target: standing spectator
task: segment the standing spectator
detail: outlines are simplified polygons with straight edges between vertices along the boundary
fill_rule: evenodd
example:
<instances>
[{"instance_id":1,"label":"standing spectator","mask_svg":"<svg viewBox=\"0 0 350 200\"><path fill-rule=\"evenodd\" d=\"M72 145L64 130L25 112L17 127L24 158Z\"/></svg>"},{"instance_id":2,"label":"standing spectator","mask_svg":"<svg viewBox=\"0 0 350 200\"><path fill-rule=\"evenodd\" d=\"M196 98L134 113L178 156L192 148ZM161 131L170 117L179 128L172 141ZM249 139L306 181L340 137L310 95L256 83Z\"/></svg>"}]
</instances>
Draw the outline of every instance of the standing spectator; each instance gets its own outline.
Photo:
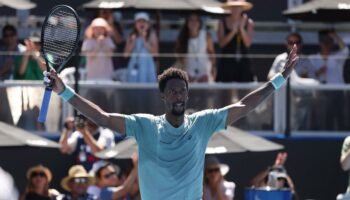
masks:
<instances>
[{"instance_id":1,"label":"standing spectator","mask_svg":"<svg viewBox=\"0 0 350 200\"><path fill-rule=\"evenodd\" d=\"M294 32L289 34L286 39L286 52L278 55L275 59L272 65L268 74L267 78L270 79L278 73L283 70L283 66L285 65L289 53L292 49L293 45L297 45L299 56L302 52L302 44L303 40L300 34ZM296 110L292 110L293 114L293 123L293 127L301 127L305 124L307 119L311 114L312 97L309 92L301 91L296 91L303 98L294 99L296 104ZM318 81L311 78L307 78L309 72L312 68L311 62L306 57L302 55L291 74L290 79L291 83L295 84L308 85L317 85ZM286 96L286 86L283 86L280 90L275 93L274 106L274 116L278 116L279 113L286 113L286 103L284 99ZM276 132L282 132L285 130L286 118L285 120L286 115L282 115L282 117L274 119L274 124Z\"/></svg>"},{"instance_id":2,"label":"standing spectator","mask_svg":"<svg viewBox=\"0 0 350 200\"><path fill-rule=\"evenodd\" d=\"M61 182L61 187L70 193L65 195L61 195L56 199L59 200L94 200L98 197L88 194L87 191L88 186L93 184L94 182L94 177L91 177L86 171L83 166L79 165L74 165L69 168L68 176L64 177Z\"/></svg>"},{"instance_id":3,"label":"standing spectator","mask_svg":"<svg viewBox=\"0 0 350 200\"><path fill-rule=\"evenodd\" d=\"M177 62L180 66L180 68L184 69L188 73L190 82L208 82L213 80L213 75L215 75L215 56L214 58L215 51L213 41L210 33L206 31L203 27L203 23L198 14L192 13L186 18L185 23L180 32L178 36L175 49L176 53L181 54L181 56L177 58Z\"/></svg>"},{"instance_id":4,"label":"standing spectator","mask_svg":"<svg viewBox=\"0 0 350 200\"><path fill-rule=\"evenodd\" d=\"M220 163L220 162L217 157L213 156L208 156L205 161L204 177L203 200L233 200L234 197L235 187L236 186L234 182L230 182L224 179L224 177L227 173L229 170L229 166L225 164Z\"/></svg>"},{"instance_id":5,"label":"standing spectator","mask_svg":"<svg viewBox=\"0 0 350 200\"><path fill-rule=\"evenodd\" d=\"M46 167L41 165L31 167L26 174L28 183L27 184L25 191L25 193L21 196L20 200L54 200L56 196L60 195L59 194L57 190L49 188L49 185L52 179L52 174L50 170Z\"/></svg>"},{"instance_id":6,"label":"standing spectator","mask_svg":"<svg viewBox=\"0 0 350 200\"><path fill-rule=\"evenodd\" d=\"M146 82L151 83L156 82L156 67L155 62L153 56L158 54L158 39L155 32L151 31L150 18L148 14L144 12L140 12L135 14L135 23L133 32L130 35L127 41L124 53L125 56L131 56L128 64L127 79L128 82L135 82L144 83Z\"/></svg>"},{"instance_id":7,"label":"standing spectator","mask_svg":"<svg viewBox=\"0 0 350 200\"><path fill-rule=\"evenodd\" d=\"M82 45L82 52L86 54L86 60L87 80L112 80L114 70L111 56L116 47L111 38L110 33L111 28L105 19L101 18L96 18L91 22L90 26L86 29L85 38Z\"/></svg>"},{"instance_id":8,"label":"standing spectator","mask_svg":"<svg viewBox=\"0 0 350 200\"><path fill-rule=\"evenodd\" d=\"M253 26L254 28L253 20L251 19L246 14L242 13L251 9L253 5L245 0L229 0L224 4L223 8L230 9L231 15L225 18L219 22L218 36L219 44L221 51L221 55L229 54L233 54L236 56L224 57L220 58L218 62L218 70L217 74L216 81L221 82L249 82L253 81L253 74L251 70L250 61L245 55L248 54L248 50L252 44Z\"/></svg>"},{"instance_id":9,"label":"standing spectator","mask_svg":"<svg viewBox=\"0 0 350 200\"><path fill-rule=\"evenodd\" d=\"M348 136L344 139L341 151L340 163L343 170L345 171L349 171L350 167L350 136ZM350 174L349 172L348 179L348 183L346 191L344 194L340 194L337 196L337 200L349 200L350 198Z\"/></svg>"},{"instance_id":10,"label":"standing spectator","mask_svg":"<svg viewBox=\"0 0 350 200\"><path fill-rule=\"evenodd\" d=\"M318 32L319 40L320 52L309 57L313 67L312 71L310 72L310 76L315 78L324 84L344 84L344 77L343 73L344 67L345 62L349 54L349 49L334 30L325 29ZM322 91L318 95L319 102L318 100L317 109L321 105L327 113L318 113L317 117L318 116L323 116L326 118L324 119L319 118L320 126L318 126L327 130L346 130L347 125L344 119L344 103L345 96L343 91ZM338 47L338 50L332 51L335 46L334 43L336 43Z\"/></svg>"},{"instance_id":11,"label":"standing spectator","mask_svg":"<svg viewBox=\"0 0 350 200\"><path fill-rule=\"evenodd\" d=\"M125 57L121 56L123 52L125 47L125 43L123 35L123 30L121 24L118 22L121 20L121 16L118 18L115 14L116 12L111 9L98 9L97 13L97 17L100 17L105 19L108 23L111 28L110 33L110 35L114 43L117 47L114 52L121 54L112 58L114 67L115 70L126 67L126 63L124 58Z\"/></svg>"},{"instance_id":12,"label":"standing spectator","mask_svg":"<svg viewBox=\"0 0 350 200\"><path fill-rule=\"evenodd\" d=\"M90 170L94 162L98 161L100 159L96 157L95 158L94 154L106 148L113 147L115 144L113 131L101 128L89 119L85 120L85 117L79 116L76 120L76 131L69 135L69 131L64 131L61 137L59 142L61 145L61 152L67 154L73 154L74 157L77 164L80 164L84 166L86 170Z\"/></svg>"},{"instance_id":13,"label":"standing spectator","mask_svg":"<svg viewBox=\"0 0 350 200\"><path fill-rule=\"evenodd\" d=\"M2 37L3 43L0 48L1 53L0 58L0 81L3 80L10 79L12 74L14 64L15 56L10 54L15 53L21 53L25 51L25 46L19 43L18 40L17 30L14 26L10 25L5 25L2 30Z\"/></svg>"},{"instance_id":14,"label":"standing spectator","mask_svg":"<svg viewBox=\"0 0 350 200\"><path fill-rule=\"evenodd\" d=\"M43 73L46 69L46 64L45 66L44 61L40 56L40 52L41 46L40 41L40 37L36 36L32 36L34 37L29 37L29 39L25 40L26 48L25 54L17 59L15 59L15 65L14 70L13 79L18 80L42 80L43 78Z\"/></svg>"}]
</instances>

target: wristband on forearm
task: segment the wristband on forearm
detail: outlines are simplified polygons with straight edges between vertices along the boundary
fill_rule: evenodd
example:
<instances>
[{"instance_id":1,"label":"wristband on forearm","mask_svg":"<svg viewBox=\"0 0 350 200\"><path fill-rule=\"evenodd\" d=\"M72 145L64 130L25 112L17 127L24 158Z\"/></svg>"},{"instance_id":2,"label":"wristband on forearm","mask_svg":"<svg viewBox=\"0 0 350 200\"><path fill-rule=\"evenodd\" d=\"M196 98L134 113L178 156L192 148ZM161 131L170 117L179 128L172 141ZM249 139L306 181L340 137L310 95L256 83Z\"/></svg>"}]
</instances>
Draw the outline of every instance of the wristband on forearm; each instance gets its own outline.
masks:
<instances>
[{"instance_id":1,"label":"wristband on forearm","mask_svg":"<svg viewBox=\"0 0 350 200\"><path fill-rule=\"evenodd\" d=\"M280 88L282 86L286 80L281 73L277 73L270 81L275 89L276 90Z\"/></svg>"},{"instance_id":2,"label":"wristband on forearm","mask_svg":"<svg viewBox=\"0 0 350 200\"><path fill-rule=\"evenodd\" d=\"M75 94L74 90L67 85L65 85L65 89L60 93L58 94L64 101L68 102Z\"/></svg>"}]
</instances>

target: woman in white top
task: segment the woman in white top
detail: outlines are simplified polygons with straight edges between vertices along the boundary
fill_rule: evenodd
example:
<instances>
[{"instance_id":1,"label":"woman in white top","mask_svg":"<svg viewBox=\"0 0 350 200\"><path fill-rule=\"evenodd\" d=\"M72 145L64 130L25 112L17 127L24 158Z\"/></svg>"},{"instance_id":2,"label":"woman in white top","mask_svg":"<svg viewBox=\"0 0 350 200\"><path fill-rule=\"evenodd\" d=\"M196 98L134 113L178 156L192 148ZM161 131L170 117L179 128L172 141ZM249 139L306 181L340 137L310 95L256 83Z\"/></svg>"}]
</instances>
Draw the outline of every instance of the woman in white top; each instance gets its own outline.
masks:
<instances>
[{"instance_id":1,"label":"woman in white top","mask_svg":"<svg viewBox=\"0 0 350 200\"><path fill-rule=\"evenodd\" d=\"M87 80L112 80L113 71L112 54L115 48L116 48L110 36L110 32L111 28L105 19L101 18L95 18L85 32L85 38L83 42L82 48L82 52L87 54L86 59Z\"/></svg>"},{"instance_id":2,"label":"woman in white top","mask_svg":"<svg viewBox=\"0 0 350 200\"><path fill-rule=\"evenodd\" d=\"M181 30L177 39L175 51L179 56L177 60L177 66L185 70L188 74L191 82L207 82L213 80L213 76L215 76L215 57L213 56L215 53L214 45L211 36L206 30L202 29L202 22L198 14L192 13L187 17L184 25Z\"/></svg>"},{"instance_id":3,"label":"woman in white top","mask_svg":"<svg viewBox=\"0 0 350 200\"><path fill-rule=\"evenodd\" d=\"M213 156L207 156L205 161L204 178L203 196L203 200L233 200L234 197L235 187L236 186L234 182L230 182L224 179L224 177L227 173L229 170L229 166L220 162L217 157Z\"/></svg>"}]
</instances>

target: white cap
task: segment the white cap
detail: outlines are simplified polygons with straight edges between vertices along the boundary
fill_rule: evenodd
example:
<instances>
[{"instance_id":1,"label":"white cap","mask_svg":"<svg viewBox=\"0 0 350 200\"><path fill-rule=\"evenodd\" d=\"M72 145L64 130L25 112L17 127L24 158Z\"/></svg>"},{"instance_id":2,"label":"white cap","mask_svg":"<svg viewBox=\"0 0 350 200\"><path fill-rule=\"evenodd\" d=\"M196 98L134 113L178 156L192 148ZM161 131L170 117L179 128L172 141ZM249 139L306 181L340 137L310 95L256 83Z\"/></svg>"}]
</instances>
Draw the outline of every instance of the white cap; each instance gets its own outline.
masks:
<instances>
[{"instance_id":1,"label":"white cap","mask_svg":"<svg viewBox=\"0 0 350 200\"><path fill-rule=\"evenodd\" d=\"M149 15L145 12L139 12L135 14L134 20L136 21L142 19L146 20L147 21L151 20L150 19Z\"/></svg>"}]
</instances>

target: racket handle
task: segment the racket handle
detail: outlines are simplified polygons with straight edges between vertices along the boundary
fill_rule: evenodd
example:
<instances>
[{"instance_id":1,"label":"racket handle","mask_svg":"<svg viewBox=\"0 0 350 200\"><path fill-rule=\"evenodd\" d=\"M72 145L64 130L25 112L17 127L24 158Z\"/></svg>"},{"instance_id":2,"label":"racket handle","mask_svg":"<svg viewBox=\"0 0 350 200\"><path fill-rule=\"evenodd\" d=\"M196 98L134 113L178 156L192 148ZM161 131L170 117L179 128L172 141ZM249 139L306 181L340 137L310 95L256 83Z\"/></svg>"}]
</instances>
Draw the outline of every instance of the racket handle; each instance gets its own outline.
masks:
<instances>
[{"instance_id":1,"label":"racket handle","mask_svg":"<svg viewBox=\"0 0 350 200\"><path fill-rule=\"evenodd\" d=\"M52 91L52 89L48 87L46 87L45 90L44 96L43 98L41 107L39 115L38 120L40 123L44 123L46 120L46 118L48 110L50 100Z\"/></svg>"}]
</instances>

